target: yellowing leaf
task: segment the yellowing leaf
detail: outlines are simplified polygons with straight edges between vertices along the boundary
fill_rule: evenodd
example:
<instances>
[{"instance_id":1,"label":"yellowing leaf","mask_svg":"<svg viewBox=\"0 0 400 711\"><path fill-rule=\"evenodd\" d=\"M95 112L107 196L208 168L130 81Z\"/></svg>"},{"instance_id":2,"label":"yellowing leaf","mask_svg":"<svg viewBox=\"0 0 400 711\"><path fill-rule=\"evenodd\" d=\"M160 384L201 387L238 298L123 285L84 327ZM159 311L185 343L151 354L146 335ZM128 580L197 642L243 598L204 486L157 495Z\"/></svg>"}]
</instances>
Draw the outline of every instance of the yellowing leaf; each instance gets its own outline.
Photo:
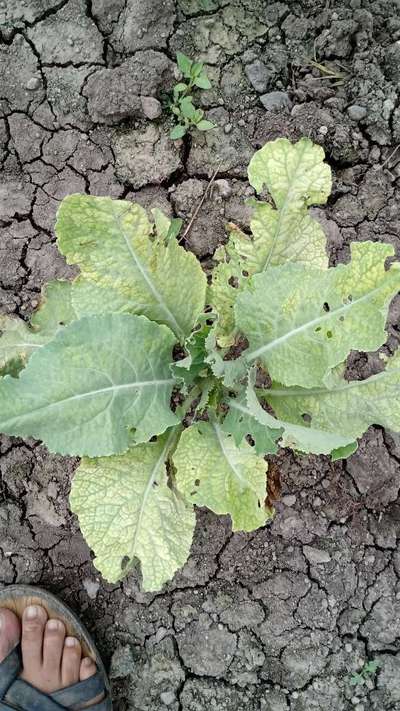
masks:
<instances>
[{"instance_id":1,"label":"yellowing leaf","mask_svg":"<svg viewBox=\"0 0 400 711\"><path fill-rule=\"evenodd\" d=\"M219 345L224 348L233 344L235 335L234 302L238 295L245 287L251 275L264 272L270 267L293 262L309 264L321 268L328 267L325 235L319 223L310 216L308 210L309 205L325 203L331 189L331 179L330 168L323 162L324 156L323 150L308 139L301 139L296 145L285 139L277 139L256 152L249 165L249 181L259 192L265 184L275 202L277 210L266 203L254 201L254 212L251 224L252 238L237 229L232 229L228 244L216 252L215 258L220 262L214 271L208 299L220 316L217 324Z\"/></svg>"},{"instance_id":2,"label":"yellowing leaf","mask_svg":"<svg viewBox=\"0 0 400 711\"><path fill-rule=\"evenodd\" d=\"M175 435L173 431L154 442L137 446L122 455L92 459L83 459L74 477L70 498L71 508L78 516L82 531L89 545L95 552L95 564L105 579L111 582L117 582L131 569L135 561L140 560L144 591L159 590L186 561L189 555L195 524L195 515L192 506L184 502L167 483L166 463Z\"/></svg>"},{"instance_id":3,"label":"yellowing leaf","mask_svg":"<svg viewBox=\"0 0 400 711\"><path fill-rule=\"evenodd\" d=\"M50 341L62 327L71 322L76 317L71 300L71 283L67 281L54 281L49 283L43 291L39 308L33 315L30 324L17 317L0 316L0 360L0 374L9 373L16 377L25 364L32 353Z\"/></svg>"},{"instance_id":4,"label":"yellowing leaf","mask_svg":"<svg viewBox=\"0 0 400 711\"><path fill-rule=\"evenodd\" d=\"M384 371L365 380L347 381L341 375L342 368L332 373L326 382L326 386L307 389L292 387L287 389L275 384L271 390L265 391L264 396L278 417L296 424L304 423L306 418L310 423L310 428L316 428L347 437L349 443L362 435L370 425L374 424L396 431L400 431L400 350L392 357L387 359L386 366Z\"/></svg>"},{"instance_id":5,"label":"yellowing leaf","mask_svg":"<svg viewBox=\"0 0 400 711\"><path fill-rule=\"evenodd\" d=\"M206 506L218 514L231 514L233 530L251 531L263 525L271 516L271 511L265 509L264 502L266 495L266 477L267 463L255 454L251 446L244 442L240 447L236 446L232 437L223 432L218 423L198 422L185 430L182 434L173 458L176 469L176 480L177 486L187 500L200 506Z\"/></svg>"},{"instance_id":6,"label":"yellowing leaf","mask_svg":"<svg viewBox=\"0 0 400 711\"><path fill-rule=\"evenodd\" d=\"M162 240L150 238L152 228L142 207L132 202L83 195L72 195L64 199L58 212L56 228L59 248L70 264L79 264L83 280L92 282L98 287L110 289L115 292L118 301L125 300L127 309L132 313L142 314L154 321L167 325L181 341L189 334L204 306L205 300L206 278L194 255L185 251L175 240L170 240L166 246Z\"/></svg>"},{"instance_id":7,"label":"yellowing leaf","mask_svg":"<svg viewBox=\"0 0 400 711\"><path fill-rule=\"evenodd\" d=\"M326 270L320 270L307 265L289 264L269 269L267 273L254 276L248 289L239 295L235 307L237 326L249 341L249 349L243 354L248 363L259 361L268 371L272 379L283 384L310 387L321 384L330 370L343 361L352 350L374 351L386 341L385 325L389 303L400 289L400 266L397 262L385 272L385 260L395 252L390 245L368 242L351 244L351 263Z\"/></svg>"}]
</instances>

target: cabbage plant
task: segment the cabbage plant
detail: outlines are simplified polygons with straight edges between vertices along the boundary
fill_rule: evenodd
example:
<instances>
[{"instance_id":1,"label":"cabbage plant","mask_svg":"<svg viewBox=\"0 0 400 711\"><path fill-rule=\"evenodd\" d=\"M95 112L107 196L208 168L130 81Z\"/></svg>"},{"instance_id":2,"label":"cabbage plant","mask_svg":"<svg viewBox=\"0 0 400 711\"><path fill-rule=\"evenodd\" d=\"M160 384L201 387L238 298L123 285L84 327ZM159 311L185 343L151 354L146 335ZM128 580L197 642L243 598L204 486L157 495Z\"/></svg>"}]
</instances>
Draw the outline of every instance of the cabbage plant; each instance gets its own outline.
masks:
<instances>
[{"instance_id":1,"label":"cabbage plant","mask_svg":"<svg viewBox=\"0 0 400 711\"><path fill-rule=\"evenodd\" d=\"M400 353L383 359L381 371L365 380L347 380L345 370L350 351L375 351L387 340L385 325L390 302L400 288L400 271L390 244L359 242L352 244L348 263L329 268L324 230L310 214L309 206L325 204L331 189L331 173L321 148L305 138L294 144L281 138L255 152L248 169L249 181L257 193L267 195L268 200L254 200L250 235L232 226L228 242L216 250L214 271L206 276L197 258L178 243L176 225L156 209L151 221L139 203L75 194L63 199L56 222L57 245L69 264L80 266L75 280L50 282L29 324L17 318L0 317L0 430L10 435L40 439L51 452L82 457L72 485L70 501L87 541L95 553L95 565L109 582L118 581L140 562L144 590L159 590L188 559L195 526L195 505L230 516L233 530L251 531L265 525L274 513L266 502L267 458L281 447L338 458L349 456L357 447L357 441L371 424L400 431Z\"/></svg>"}]
</instances>

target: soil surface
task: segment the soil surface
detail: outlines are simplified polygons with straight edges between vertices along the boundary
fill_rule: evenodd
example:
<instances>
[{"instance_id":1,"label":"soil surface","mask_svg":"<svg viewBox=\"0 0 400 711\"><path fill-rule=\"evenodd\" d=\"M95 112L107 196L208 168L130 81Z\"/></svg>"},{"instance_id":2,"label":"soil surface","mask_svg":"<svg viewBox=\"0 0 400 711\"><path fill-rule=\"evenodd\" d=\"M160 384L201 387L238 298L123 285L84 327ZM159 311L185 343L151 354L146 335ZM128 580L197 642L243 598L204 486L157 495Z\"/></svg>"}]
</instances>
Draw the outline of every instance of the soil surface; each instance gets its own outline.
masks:
<instances>
[{"instance_id":1,"label":"soil surface","mask_svg":"<svg viewBox=\"0 0 400 711\"><path fill-rule=\"evenodd\" d=\"M291 0L285 3L262 0L0 0L0 311L26 317L37 304L41 286L48 280L72 275L55 248L53 225L58 204L66 194L77 192L124 197L190 219L213 171L218 167L217 180L185 243L206 263L225 236L225 222L248 222L246 166L253 151L271 138L309 136L324 147L335 176L333 194L326 208L314 210L328 233L331 263L347 259L351 240L387 240L400 252L400 101L400 0ZM332 463L325 457L300 457L282 450L275 462L281 474L282 496L274 523L256 533L231 535L229 520L200 510L192 554L186 566L159 595L142 594L137 572L118 585L108 585L100 578L68 504L68 492L76 461L48 454L41 444L3 437L0 441L0 583L26 582L53 590L76 610L93 633L110 668L117 711L351 711L400 711L400 555L397 545L400 534L400 437L371 427L349 461ZM160 112L156 99L174 83L174 57L177 50L206 61L213 88L199 100L219 129L175 144L168 139L168 119ZM400 300L391 309L386 350L392 352L399 343ZM353 377L365 377L376 368L376 356L360 355L349 364ZM351 685L352 675L373 659L381 666L362 683Z\"/></svg>"}]
</instances>

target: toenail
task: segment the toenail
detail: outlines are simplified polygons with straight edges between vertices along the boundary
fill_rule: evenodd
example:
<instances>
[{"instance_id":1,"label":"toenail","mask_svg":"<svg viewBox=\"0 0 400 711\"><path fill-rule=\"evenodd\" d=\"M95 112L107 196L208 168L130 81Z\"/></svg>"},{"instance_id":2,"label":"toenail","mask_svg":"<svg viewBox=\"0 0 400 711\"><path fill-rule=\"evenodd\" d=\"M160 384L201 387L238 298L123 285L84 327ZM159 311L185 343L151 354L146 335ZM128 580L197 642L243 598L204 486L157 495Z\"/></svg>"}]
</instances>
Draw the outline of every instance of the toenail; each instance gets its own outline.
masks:
<instances>
[{"instance_id":1,"label":"toenail","mask_svg":"<svg viewBox=\"0 0 400 711\"><path fill-rule=\"evenodd\" d=\"M48 629L51 631L56 631L60 629L60 625L61 626L59 621L55 619L51 619L47 624Z\"/></svg>"},{"instance_id":2,"label":"toenail","mask_svg":"<svg viewBox=\"0 0 400 711\"><path fill-rule=\"evenodd\" d=\"M32 620L36 619L38 616L39 612L38 607L33 605L34 606L29 606L27 607L25 612L26 616L27 619Z\"/></svg>"},{"instance_id":3,"label":"toenail","mask_svg":"<svg viewBox=\"0 0 400 711\"><path fill-rule=\"evenodd\" d=\"M76 646L77 642L77 640L73 637L66 637L65 642L65 646L73 648L72 647Z\"/></svg>"}]
</instances>

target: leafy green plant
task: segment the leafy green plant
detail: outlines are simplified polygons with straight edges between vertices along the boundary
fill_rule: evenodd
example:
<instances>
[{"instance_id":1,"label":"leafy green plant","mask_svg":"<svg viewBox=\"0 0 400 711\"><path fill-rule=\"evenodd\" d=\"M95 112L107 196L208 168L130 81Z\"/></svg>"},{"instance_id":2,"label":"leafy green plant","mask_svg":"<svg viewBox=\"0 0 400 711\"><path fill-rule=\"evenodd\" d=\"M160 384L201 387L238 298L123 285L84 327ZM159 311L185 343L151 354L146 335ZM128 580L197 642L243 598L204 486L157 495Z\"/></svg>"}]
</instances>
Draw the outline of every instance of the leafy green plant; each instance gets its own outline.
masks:
<instances>
[{"instance_id":1,"label":"leafy green plant","mask_svg":"<svg viewBox=\"0 0 400 711\"><path fill-rule=\"evenodd\" d=\"M354 673L350 678L350 685L355 686L363 685L367 679L376 674L377 670L381 666L381 662L378 660L372 660L365 663L363 667L359 673Z\"/></svg>"},{"instance_id":2,"label":"leafy green plant","mask_svg":"<svg viewBox=\"0 0 400 711\"><path fill-rule=\"evenodd\" d=\"M177 64L182 76L182 80L174 86L172 94L168 101L168 108L175 118L177 124L170 130L170 137L175 140L181 138L193 127L201 131L207 131L215 128L215 124L205 119L203 110L195 107L194 102L193 92L196 88L203 89L210 89L211 85L206 73L202 62L195 62L180 52L177 52Z\"/></svg>"},{"instance_id":3,"label":"leafy green plant","mask_svg":"<svg viewBox=\"0 0 400 711\"><path fill-rule=\"evenodd\" d=\"M322 149L306 138L293 145L286 139L277 139L256 152L249 165L249 181L258 193L266 188L274 205L255 199L250 237L234 228L227 244L216 251L216 266L208 280L195 256L179 245L176 236L179 226L155 210L153 224L138 203L72 194L59 207L56 228L58 248L69 264L80 265L80 275L73 281L50 282L30 323L2 316L0 346L0 430L6 434L41 439L52 452L83 457L73 481L70 500L89 545L96 551L95 564L108 581L118 581L140 560L145 590L158 590L188 558L195 524L194 505L205 506L218 514L230 514L234 530L250 531L264 525L274 513L266 504L266 455L275 453L279 446L343 459L354 451L359 438L372 423L400 431L400 353L383 359L381 371L365 380L348 381L345 376L346 357L353 350L374 351L386 341L385 323L390 302L400 288L400 266L390 245L366 242L352 244L350 262L328 268L325 234L307 208L327 202L332 180Z\"/></svg>"}]
</instances>

